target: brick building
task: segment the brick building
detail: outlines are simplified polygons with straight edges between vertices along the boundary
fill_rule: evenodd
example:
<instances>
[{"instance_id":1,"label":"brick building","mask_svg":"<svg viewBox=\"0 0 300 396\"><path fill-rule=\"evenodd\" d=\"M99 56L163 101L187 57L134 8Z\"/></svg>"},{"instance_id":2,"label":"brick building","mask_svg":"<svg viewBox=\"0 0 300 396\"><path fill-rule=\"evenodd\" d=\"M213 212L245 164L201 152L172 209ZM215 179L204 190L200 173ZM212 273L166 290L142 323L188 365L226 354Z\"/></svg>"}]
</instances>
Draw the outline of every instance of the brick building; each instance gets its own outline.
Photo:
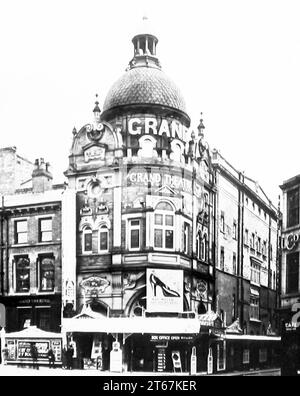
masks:
<instances>
[{"instance_id":1,"label":"brick building","mask_svg":"<svg viewBox=\"0 0 300 396\"><path fill-rule=\"evenodd\" d=\"M16 155L16 149L9 149L9 153L4 160L6 169L11 169L10 179L16 181L9 189L5 186L3 191L10 192L2 196L2 204L0 212L1 264L1 285L0 302L6 306L6 331L9 332L21 330L35 324L39 329L60 332L61 302L61 217L63 186L59 185L52 185L52 177L48 164L42 159L36 161L34 165ZM21 178L17 164L19 160L28 165L28 169L25 167ZM26 185L31 187L21 188L17 180L26 179ZM31 169L30 180L26 177ZM8 164L11 159L12 164Z\"/></svg>"},{"instance_id":2,"label":"brick building","mask_svg":"<svg viewBox=\"0 0 300 396\"><path fill-rule=\"evenodd\" d=\"M217 235L216 240L216 294L218 295L217 308L225 324L229 326L238 319L243 333L253 335L264 335L274 332L278 326L278 319L276 315L276 310L278 301L277 288L277 282L280 276L277 264L277 210L258 184L236 169L225 160L216 149L213 153L213 164L216 174L217 197L216 204Z\"/></svg>"}]
</instances>

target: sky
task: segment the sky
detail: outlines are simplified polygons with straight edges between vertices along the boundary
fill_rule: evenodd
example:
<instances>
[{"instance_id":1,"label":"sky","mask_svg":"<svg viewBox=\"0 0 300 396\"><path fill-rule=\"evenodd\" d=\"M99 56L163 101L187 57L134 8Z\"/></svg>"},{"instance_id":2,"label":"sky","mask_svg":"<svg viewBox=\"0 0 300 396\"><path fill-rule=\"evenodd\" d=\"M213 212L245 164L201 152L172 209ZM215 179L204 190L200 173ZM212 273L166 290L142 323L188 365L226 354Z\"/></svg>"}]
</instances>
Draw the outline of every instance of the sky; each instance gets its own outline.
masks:
<instances>
[{"instance_id":1,"label":"sky","mask_svg":"<svg viewBox=\"0 0 300 396\"><path fill-rule=\"evenodd\" d=\"M185 99L193 128L197 127L202 111L205 127L205 136L211 148L217 148L230 163L260 184L276 205L280 183L300 173L300 164L298 159L300 124L299 110L300 82L300 0L106 0L0 0L0 147L16 146L19 154L33 161L37 158L43 157L50 162L57 182L63 181L63 173L67 167L73 127L79 128L92 121L95 93L99 94L100 108L110 87L124 72L133 55L132 37L137 33L142 17L146 13L159 40L157 50L164 72L179 86Z\"/></svg>"}]
</instances>

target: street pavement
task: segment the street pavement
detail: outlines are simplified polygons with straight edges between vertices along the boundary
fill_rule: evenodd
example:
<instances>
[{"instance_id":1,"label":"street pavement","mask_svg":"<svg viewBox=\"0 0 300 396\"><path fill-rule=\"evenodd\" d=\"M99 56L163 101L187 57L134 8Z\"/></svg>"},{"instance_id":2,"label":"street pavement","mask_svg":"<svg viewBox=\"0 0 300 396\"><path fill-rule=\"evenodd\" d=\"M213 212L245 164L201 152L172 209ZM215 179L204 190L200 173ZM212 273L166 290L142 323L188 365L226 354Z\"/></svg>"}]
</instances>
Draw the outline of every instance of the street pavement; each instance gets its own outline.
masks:
<instances>
[{"instance_id":1,"label":"street pavement","mask_svg":"<svg viewBox=\"0 0 300 396\"><path fill-rule=\"evenodd\" d=\"M189 373L164 373L138 372L114 373L109 371L87 370L67 370L60 368L51 369L47 367L43 366L37 370L32 368L24 367L19 367L8 365L0 365L0 376L60 376L85 376L110 376L108 377L117 376L139 376L143 377L156 376L161 376L165 377L172 376L185 376L189 377ZM246 372L225 373L221 375L220 374L217 376L280 376L281 374L279 369L274 369L270 370L265 370ZM206 374L204 373L203 374L199 374L196 376L202 376ZM194 376L191 376L192 379Z\"/></svg>"}]
</instances>

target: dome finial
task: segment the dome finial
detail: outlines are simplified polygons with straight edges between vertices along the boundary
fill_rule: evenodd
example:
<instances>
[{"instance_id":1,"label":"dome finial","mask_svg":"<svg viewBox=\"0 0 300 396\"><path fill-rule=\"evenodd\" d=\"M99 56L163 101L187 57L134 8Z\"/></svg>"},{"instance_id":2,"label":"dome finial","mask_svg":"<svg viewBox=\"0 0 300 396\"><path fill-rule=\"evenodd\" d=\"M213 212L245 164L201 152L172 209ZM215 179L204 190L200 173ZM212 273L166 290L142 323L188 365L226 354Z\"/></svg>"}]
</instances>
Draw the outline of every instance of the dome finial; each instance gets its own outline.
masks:
<instances>
[{"instance_id":1,"label":"dome finial","mask_svg":"<svg viewBox=\"0 0 300 396\"><path fill-rule=\"evenodd\" d=\"M200 122L197 129L198 129L198 134L200 138L203 138L204 136L204 132L203 132L205 128L204 124L203 123L203 114L201 111L200 115L201 117Z\"/></svg>"},{"instance_id":2,"label":"dome finial","mask_svg":"<svg viewBox=\"0 0 300 396\"><path fill-rule=\"evenodd\" d=\"M95 120L98 124L100 122L100 118L101 110L99 106L98 95L99 94L94 95L96 96L95 106L93 111L95 119Z\"/></svg>"}]
</instances>

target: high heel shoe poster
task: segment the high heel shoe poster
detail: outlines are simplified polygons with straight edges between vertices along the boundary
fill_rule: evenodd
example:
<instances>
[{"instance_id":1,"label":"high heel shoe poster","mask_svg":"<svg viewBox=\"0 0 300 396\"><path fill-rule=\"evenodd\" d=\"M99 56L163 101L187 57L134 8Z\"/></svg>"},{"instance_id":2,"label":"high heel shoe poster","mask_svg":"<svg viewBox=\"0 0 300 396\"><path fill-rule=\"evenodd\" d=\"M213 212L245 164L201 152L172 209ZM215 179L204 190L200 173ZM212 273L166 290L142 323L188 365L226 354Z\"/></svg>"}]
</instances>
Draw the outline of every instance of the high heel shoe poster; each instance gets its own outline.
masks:
<instances>
[{"instance_id":1,"label":"high heel shoe poster","mask_svg":"<svg viewBox=\"0 0 300 396\"><path fill-rule=\"evenodd\" d=\"M147 269L147 311L152 312L183 312L183 270L151 269Z\"/></svg>"}]
</instances>

